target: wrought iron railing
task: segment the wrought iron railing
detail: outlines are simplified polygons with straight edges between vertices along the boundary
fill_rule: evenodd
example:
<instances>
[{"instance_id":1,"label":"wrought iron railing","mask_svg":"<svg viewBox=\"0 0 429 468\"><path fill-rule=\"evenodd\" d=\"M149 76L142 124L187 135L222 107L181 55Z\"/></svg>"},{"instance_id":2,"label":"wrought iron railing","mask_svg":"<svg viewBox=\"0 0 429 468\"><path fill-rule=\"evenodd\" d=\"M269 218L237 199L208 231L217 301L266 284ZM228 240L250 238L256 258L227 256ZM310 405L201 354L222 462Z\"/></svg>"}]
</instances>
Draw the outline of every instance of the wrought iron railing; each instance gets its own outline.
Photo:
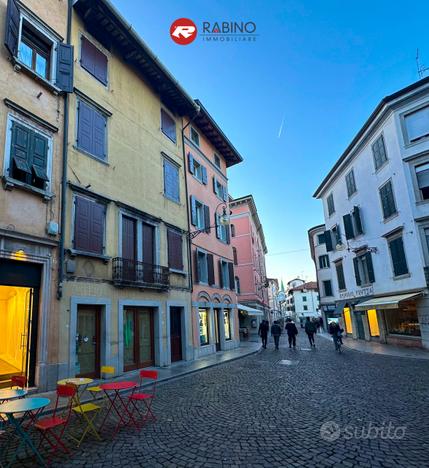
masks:
<instances>
[{"instance_id":1,"label":"wrought iron railing","mask_svg":"<svg viewBox=\"0 0 429 468\"><path fill-rule=\"evenodd\" d=\"M113 267L113 280L114 284L119 286L144 287L163 289L167 289L170 283L169 276L169 268L161 266L118 257L113 259L112 265Z\"/></svg>"}]
</instances>

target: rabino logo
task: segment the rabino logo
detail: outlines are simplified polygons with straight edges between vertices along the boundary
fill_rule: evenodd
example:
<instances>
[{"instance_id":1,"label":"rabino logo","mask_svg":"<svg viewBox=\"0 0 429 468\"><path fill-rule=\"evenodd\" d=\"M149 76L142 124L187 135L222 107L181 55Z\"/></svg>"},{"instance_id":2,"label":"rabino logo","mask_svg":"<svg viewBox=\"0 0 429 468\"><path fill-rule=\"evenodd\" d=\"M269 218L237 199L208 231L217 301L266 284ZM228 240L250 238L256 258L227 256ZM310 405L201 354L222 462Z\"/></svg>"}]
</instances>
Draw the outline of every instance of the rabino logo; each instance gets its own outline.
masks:
<instances>
[{"instance_id":1,"label":"rabino logo","mask_svg":"<svg viewBox=\"0 0 429 468\"><path fill-rule=\"evenodd\" d=\"M173 41L180 45L187 45L193 42L197 36L197 28L195 24L192 20L185 18L180 18L173 22L170 28L170 35Z\"/></svg>"}]
</instances>

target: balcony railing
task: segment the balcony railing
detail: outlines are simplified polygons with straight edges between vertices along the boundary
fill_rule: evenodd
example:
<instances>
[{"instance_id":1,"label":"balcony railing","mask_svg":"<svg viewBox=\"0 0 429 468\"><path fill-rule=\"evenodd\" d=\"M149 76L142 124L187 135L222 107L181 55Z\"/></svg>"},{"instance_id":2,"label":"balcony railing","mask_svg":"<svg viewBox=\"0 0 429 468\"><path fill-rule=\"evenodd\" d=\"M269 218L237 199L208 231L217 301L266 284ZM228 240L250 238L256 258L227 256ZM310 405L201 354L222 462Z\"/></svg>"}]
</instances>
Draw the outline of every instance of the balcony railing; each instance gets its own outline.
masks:
<instances>
[{"instance_id":1,"label":"balcony railing","mask_svg":"<svg viewBox=\"0 0 429 468\"><path fill-rule=\"evenodd\" d=\"M169 273L169 269L163 266L146 263L118 257L113 259L113 283L117 286L127 286L141 288L168 289L170 284Z\"/></svg>"}]
</instances>

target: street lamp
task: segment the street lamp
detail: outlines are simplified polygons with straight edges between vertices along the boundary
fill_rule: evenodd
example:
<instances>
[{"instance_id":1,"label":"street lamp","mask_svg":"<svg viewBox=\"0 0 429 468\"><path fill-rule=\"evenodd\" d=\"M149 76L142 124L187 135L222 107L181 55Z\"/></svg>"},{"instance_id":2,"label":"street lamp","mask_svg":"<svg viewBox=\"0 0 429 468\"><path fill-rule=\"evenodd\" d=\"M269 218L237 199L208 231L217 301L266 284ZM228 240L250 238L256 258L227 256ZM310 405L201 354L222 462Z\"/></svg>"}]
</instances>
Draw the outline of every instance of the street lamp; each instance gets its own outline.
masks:
<instances>
[{"instance_id":1,"label":"street lamp","mask_svg":"<svg viewBox=\"0 0 429 468\"><path fill-rule=\"evenodd\" d=\"M353 251L354 253L363 249L359 248L351 249L347 238L341 233L339 233L340 235L340 239L337 238L337 242L335 246L335 250L338 251L343 251L347 249L348 252ZM377 247L370 247L366 246L365 251L373 253L377 253L378 251ZM341 240L343 237L346 241L346 246Z\"/></svg>"},{"instance_id":2,"label":"street lamp","mask_svg":"<svg viewBox=\"0 0 429 468\"><path fill-rule=\"evenodd\" d=\"M232 212L227 213L227 203L223 202L219 204L218 205L215 210L216 214L220 206L221 208L222 206L222 214L219 219L220 224L224 226L225 226L229 225L230 221L230 216ZM201 233L211 229L218 226L214 225L210 226L199 229L188 233L189 239L193 239L199 235Z\"/></svg>"}]
</instances>

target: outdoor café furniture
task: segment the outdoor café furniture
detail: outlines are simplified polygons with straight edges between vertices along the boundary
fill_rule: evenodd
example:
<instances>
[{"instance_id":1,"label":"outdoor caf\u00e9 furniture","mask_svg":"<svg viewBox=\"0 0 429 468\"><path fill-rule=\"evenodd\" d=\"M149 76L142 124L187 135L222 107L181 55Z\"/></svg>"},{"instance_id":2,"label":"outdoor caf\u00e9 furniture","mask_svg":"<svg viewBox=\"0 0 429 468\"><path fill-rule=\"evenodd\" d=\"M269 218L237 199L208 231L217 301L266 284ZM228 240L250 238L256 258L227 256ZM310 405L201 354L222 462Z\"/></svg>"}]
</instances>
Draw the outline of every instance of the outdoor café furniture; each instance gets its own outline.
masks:
<instances>
[{"instance_id":1,"label":"outdoor caf\u00e9 furniture","mask_svg":"<svg viewBox=\"0 0 429 468\"><path fill-rule=\"evenodd\" d=\"M7 401L25 397L27 395L27 391L26 390L21 388L22 389L0 389L0 403Z\"/></svg>"},{"instance_id":2,"label":"outdoor caf\u00e9 furniture","mask_svg":"<svg viewBox=\"0 0 429 468\"><path fill-rule=\"evenodd\" d=\"M98 440L102 440L94 424L94 422L98 414L101 409L101 407L91 402L87 402L76 406L73 406L72 411L80 417L84 424L84 429L80 437L71 436L77 443L78 448L88 433L92 433Z\"/></svg>"},{"instance_id":3,"label":"outdoor caf\u00e9 furniture","mask_svg":"<svg viewBox=\"0 0 429 468\"><path fill-rule=\"evenodd\" d=\"M152 411L152 404L155 397L156 385L158 378L158 372L154 370L140 370L140 382L139 389L133 392L129 397L129 401L131 405L135 410L135 412L142 417L142 425L151 417L155 422L156 418ZM143 386L147 380L151 384L143 388ZM142 408L141 402L143 402L143 406Z\"/></svg>"},{"instance_id":4,"label":"outdoor caf\u00e9 furniture","mask_svg":"<svg viewBox=\"0 0 429 468\"><path fill-rule=\"evenodd\" d=\"M27 383L27 379L26 376L22 375L15 375L13 376L12 376L10 380L11 380L12 388L15 387L17 387L23 389L25 388Z\"/></svg>"},{"instance_id":5,"label":"outdoor caf\u00e9 furniture","mask_svg":"<svg viewBox=\"0 0 429 468\"><path fill-rule=\"evenodd\" d=\"M86 388L89 384L93 383L93 379L89 378L81 377L75 377L71 378L68 378L57 381L57 385L71 385L75 386L77 390L74 399L74 404L77 406L81 404L80 398Z\"/></svg>"},{"instance_id":6,"label":"outdoor caf\u00e9 furniture","mask_svg":"<svg viewBox=\"0 0 429 468\"><path fill-rule=\"evenodd\" d=\"M34 444L29 434L29 429L37 420L37 416L51 401L47 398L20 398L0 405L0 413L6 414L11 425L14 429L20 441L16 449L13 457L8 466L11 466L17 458L21 446L28 446L42 465L46 464L38 449ZM30 417L32 424L24 426L23 423L27 417ZM20 414L19 418L14 416Z\"/></svg>"},{"instance_id":7,"label":"outdoor caf\u00e9 furniture","mask_svg":"<svg viewBox=\"0 0 429 468\"><path fill-rule=\"evenodd\" d=\"M114 433L114 437L121 426L134 425L138 430L139 428L127 403L124 399L120 392L133 389L137 386L137 383L132 381L123 381L121 382L114 382L101 384L100 387L105 393L110 403L103 421L100 427L100 431L103 428L109 416L113 411L116 413L118 420Z\"/></svg>"},{"instance_id":8,"label":"outdoor caf\u00e9 furniture","mask_svg":"<svg viewBox=\"0 0 429 468\"><path fill-rule=\"evenodd\" d=\"M115 367L111 366L101 366L100 373L102 377L102 378L110 376L113 377L115 373ZM96 385L97 386L88 387L87 389L91 394L94 399L96 398L97 394L101 394L103 392L100 386Z\"/></svg>"},{"instance_id":9,"label":"outdoor caf\u00e9 furniture","mask_svg":"<svg viewBox=\"0 0 429 468\"><path fill-rule=\"evenodd\" d=\"M69 453L69 449L63 444L63 436L70 419L72 408L77 390L74 385L58 385L55 406L52 414L43 418L38 419L34 425L34 426L40 433L42 438L39 445L44 441L48 443L53 452L62 449L64 453ZM67 401L65 408L59 409L60 401L66 399Z\"/></svg>"}]
</instances>

